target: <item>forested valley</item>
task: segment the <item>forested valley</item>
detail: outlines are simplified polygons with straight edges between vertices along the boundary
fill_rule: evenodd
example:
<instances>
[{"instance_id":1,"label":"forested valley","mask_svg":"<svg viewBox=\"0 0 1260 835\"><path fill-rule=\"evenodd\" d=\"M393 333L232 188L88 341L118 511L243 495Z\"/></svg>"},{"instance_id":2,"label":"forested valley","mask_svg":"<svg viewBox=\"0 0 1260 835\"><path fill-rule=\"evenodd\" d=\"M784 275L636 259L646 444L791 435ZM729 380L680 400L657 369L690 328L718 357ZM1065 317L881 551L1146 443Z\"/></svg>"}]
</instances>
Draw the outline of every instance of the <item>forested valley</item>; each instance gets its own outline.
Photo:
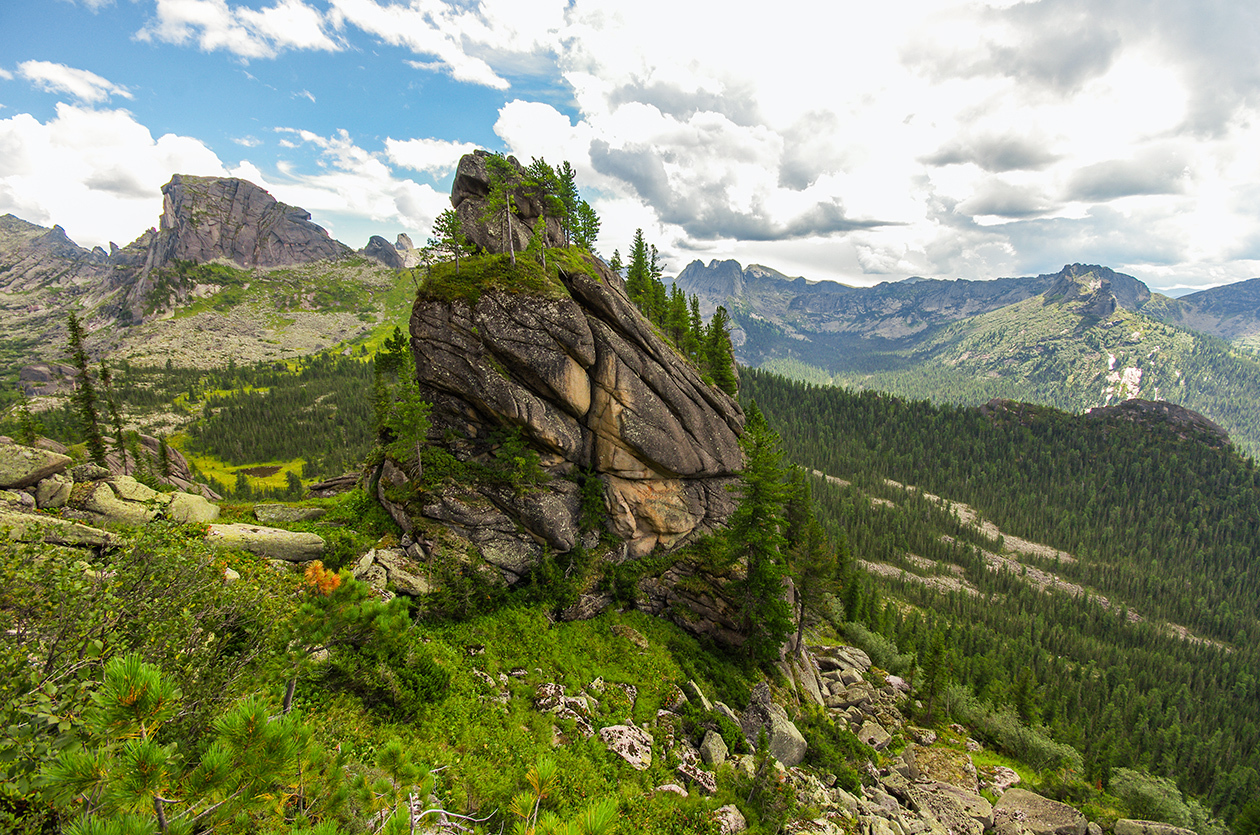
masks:
<instances>
[{"instance_id":1,"label":"forested valley","mask_svg":"<svg viewBox=\"0 0 1260 835\"><path fill-rule=\"evenodd\" d=\"M843 615L890 640L889 663L910 673L935 651L941 657L939 687L951 711L1014 710L1021 719L1080 751L1087 781L1105 788L1119 766L1138 767L1171 779L1228 819L1260 789L1260 701L1256 598L1260 582L1260 473L1235 451L1170 428L1063 413L1050 408L1011 403L982 411L794 382L762 371L744 370L740 397L759 406L781 435L787 459L833 478L814 482L820 517L835 539L845 541L855 560L895 567L848 583ZM1004 544L960 523L958 515L920 490L966 504L1003 531L1063 552L996 562ZM1066 583L1031 582L1050 573ZM1065 592L1068 583L1083 587L1084 593Z\"/></svg>"}]
</instances>

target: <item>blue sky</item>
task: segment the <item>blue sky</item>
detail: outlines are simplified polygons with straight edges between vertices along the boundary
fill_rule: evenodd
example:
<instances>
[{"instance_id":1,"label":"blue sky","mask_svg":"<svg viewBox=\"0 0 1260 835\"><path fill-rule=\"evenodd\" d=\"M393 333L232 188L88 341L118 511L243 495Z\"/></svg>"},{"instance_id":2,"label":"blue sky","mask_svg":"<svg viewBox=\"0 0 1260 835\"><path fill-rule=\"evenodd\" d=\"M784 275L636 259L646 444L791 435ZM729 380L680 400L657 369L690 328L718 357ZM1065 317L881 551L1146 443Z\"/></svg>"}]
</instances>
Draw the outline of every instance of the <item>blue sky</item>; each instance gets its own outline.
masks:
<instances>
[{"instance_id":1,"label":"blue sky","mask_svg":"<svg viewBox=\"0 0 1260 835\"><path fill-rule=\"evenodd\" d=\"M604 224L598 247L608 256L642 227L674 271L691 261L732 258L818 279L866 285L913 275L978 279L1056 271L1067 262L1102 263L1175 295L1260 274L1260 6L1226 0L912 0L886 4L801 0L725 9L689 0L493 0L44 0L0 4L0 210L46 226L59 222L82 245L124 244L158 221L161 185L174 173L239 175L308 210L341 241L361 247L371 234L424 236L447 200L454 163L473 146L572 163Z\"/></svg>"}]
</instances>

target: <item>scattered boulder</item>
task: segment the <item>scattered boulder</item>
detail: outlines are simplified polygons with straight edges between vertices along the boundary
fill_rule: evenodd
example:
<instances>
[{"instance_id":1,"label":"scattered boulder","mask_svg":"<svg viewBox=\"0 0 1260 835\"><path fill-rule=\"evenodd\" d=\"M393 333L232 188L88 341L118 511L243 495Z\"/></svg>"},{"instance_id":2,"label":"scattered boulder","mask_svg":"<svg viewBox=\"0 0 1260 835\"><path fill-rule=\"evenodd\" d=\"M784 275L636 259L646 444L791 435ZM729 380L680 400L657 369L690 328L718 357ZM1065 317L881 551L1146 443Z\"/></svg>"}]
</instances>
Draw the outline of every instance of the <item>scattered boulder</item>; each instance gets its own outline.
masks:
<instances>
[{"instance_id":1,"label":"scattered boulder","mask_svg":"<svg viewBox=\"0 0 1260 835\"><path fill-rule=\"evenodd\" d=\"M755 747L760 733L764 728L771 754L786 767L798 766L803 760L807 747L806 741L781 707L770 700L769 687L764 681L755 686L748 707L738 722L750 746Z\"/></svg>"},{"instance_id":2,"label":"scattered boulder","mask_svg":"<svg viewBox=\"0 0 1260 835\"><path fill-rule=\"evenodd\" d=\"M316 534L295 532L279 529L239 523L226 524L210 524L206 539L207 543L215 547L244 550L263 557L291 562L305 562L322 557L325 549L325 541Z\"/></svg>"},{"instance_id":3,"label":"scattered boulder","mask_svg":"<svg viewBox=\"0 0 1260 835\"><path fill-rule=\"evenodd\" d=\"M321 518L326 512L325 508L313 507L294 507L282 504L262 504L254 506L254 516L260 523L268 525L285 524L315 520Z\"/></svg>"},{"instance_id":4,"label":"scattered boulder","mask_svg":"<svg viewBox=\"0 0 1260 835\"><path fill-rule=\"evenodd\" d=\"M22 542L43 542L60 545L98 547L110 544L114 541L114 535L103 530L56 517L0 508L0 532L6 531L9 539Z\"/></svg>"},{"instance_id":5,"label":"scattered boulder","mask_svg":"<svg viewBox=\"0 0 1260 835\"><path fill-rule=\"evenodd\" d=\"M67 456L45 450L18 444L1 444L0 449L0 488L21 489L36 485L40 481L54 474L64 471L72 460Z\"/></svg>"},{"instance_id":6,"label":"scattered boulder","mask_svg":"<svg viewBox=\"0 0 1260 835\"><path fill-rule=\"evenodd\" d=\"M684 780L685 784L690 785L706 795L715 795L717 791L716 775L712 772L700 768L693 763L683 761L675 770Z\"/></svg>"},{"instance_id":7,"label":"scattered boulder","mask_svg":"<svg viewBox=\"0 0 1260 835\"><path fill-rule=\"evenodd\" d=\"M219 506L209 501L204 496L183 492L176 492L171 494L165 510L165 517L177 523L186 524L211 523L219 517L220 510Z\"/></svg>"},{"instance_id":8,"label":"scattered boulder","mask_svg":"<svg viewBox=\"0 0 1260 835\"><path fill-rule=\"evenodd\" d=\"M1122 819L1116 821L1114 829L1115 835L1198 835L1192 830L1165 823L1142 820Z\"/></svg>"},{"instance_id":9,"label":"scattered boulder","mask_svg":"<svg viewBox=\"0 0 1260 835\"><path fill-rule=\"evenodd\" d=\"M874 721L866 720L857 733L859 741L877 750L882 750L888 746L891 741L891 737L883 727Z\"/></svg>"},{"instance_id":10,"label":"scattered boulder","mask_svg":"<svg viewBox=\"0 0 1260 835\"><path fill-rule=\"evenodd\" d=\"M745 818L738 808L732 804L728 804L717 809L713 814L713 819L717 824L722 835L736 835L747 830L747 823Z\"/></svg>"},{"instance_id":11,"label":"scattered boulder","mask_svg":"<svg viewBox=\"0 0 1260 835\"><path fill-rule=\"evenodd\" d=\"M71 478L63 472L58 472L40 480L36 486L35 497L37 507L44 509L54 509L64 506L70 498L73 482Z\"/></svg>"},{"instance_id":12,"label":"scattered boulder","mask_svg":"<svg viewBox=\"0 0 1260 835\"><path fill-rule=\"evenodd\" d=\"M701 758L705 764L715 768L721 765L726 759L729 753L729 749L722 736L712 730L707 730L699 749Z\"/></svg>"},{"instance_id":13,"label":"scattered boulder","mask_svg":"<svg viewBox=\"0 0 1260 835\"><path fill-rule=\"evenodd\" d=\"M1034 835L1086 835L1086 819L1079 811L1062 803L1056 802L1022 789L1012 788L1004 793L994 808L994 828L999 835L1020 835L1025 832Z\"/></svg>"},{"instance_id":14,"label":"scattered boulder","mask_svg":"<svg viewBox=\"0 0 1260 835\"><path fill-rule=\"evenodd\" d=\"M645 731L633 725L612 725L600 729L599 734L606 746L637 770L646 770L652 763L652 737Z\"/></svg>"},{"instance_id":15,"label":"scattered boulder","mask_svg":"<svg viewBox=\"0 0 1260 835\"><path fill-rule=\"evenodd\" d=\"M157 517L158 510L149 499L129 500L123 496L140 495L138 491L130 489L131 485L121 484L117 490L107 480L79 482L71 491L70 504L88 520L96 524L111 526L120 524L131 525L143 525Z\"/></svg>"}]
</instances>

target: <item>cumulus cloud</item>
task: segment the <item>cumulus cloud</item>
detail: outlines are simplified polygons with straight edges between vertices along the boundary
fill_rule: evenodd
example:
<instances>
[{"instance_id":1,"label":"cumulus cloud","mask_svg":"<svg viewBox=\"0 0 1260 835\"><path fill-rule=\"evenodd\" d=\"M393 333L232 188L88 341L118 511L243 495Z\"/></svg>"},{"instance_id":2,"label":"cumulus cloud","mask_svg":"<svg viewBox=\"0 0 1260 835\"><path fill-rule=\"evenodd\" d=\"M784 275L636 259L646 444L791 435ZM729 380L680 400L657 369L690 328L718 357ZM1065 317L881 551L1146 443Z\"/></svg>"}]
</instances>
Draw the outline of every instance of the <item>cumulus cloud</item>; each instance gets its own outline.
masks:
<instances>
[{"instance_id":1,"label":"cumulus cloud","mask_svg":"<svg viewBox=\"0 0 1260 835\"><path fill-rule=\"evenodd\" d=\"M217 156L197 139L171 134L155 137L126 111L97 110L59 103L55 117L43 123L27 113L0 121L0 213L9 212L39 225L61 224L73 240L85 246L106 245L111 241L127 243L158 222L162 203L160 188L174 172L216 176L227 172Z\"/></svg>"},{"instance_id":2,"label":"cumulus cloud","mask_svg":"<svg viewBox=\"0 0 1260 835\"><path fill-rule=\"evenodd\" d=\"M279 132L289 137L291 146L309 145L317 152L319 172L306 174L288 166L281 167L283 176L265 186L279 199L312 212L320 223L352 245L366 243L368 235L365 231L371 225L391 224L416 233L427 233L440 211L449 207L449 196L438 192L432 186L396 176L383 158L386 154L372 152L359 146L344 128L331 136L324 136L307 130L283 128Z\"/></svg>"},{"instance_id":3,"label":"cumulus cloud","mask_svg":"<svg viewBox=\"0 0 1260 835\"><path fill-rule=\"evenodd\" d=\"M336 51L342 47L327 34L324 15L301 0L281 0L276 5L258 10L242 6L232 7L224 0L156 0L156 15L136 34L140 40L165 42L180 45L191 43L208 52L223 50L244 58L270 58L288 49L303 50Z\"/></svg>"},{"instance_id":4,"label":"cumulus cloud","mask_svg":"<svg viewBox=\"0 0 1260 835\"><path fill-rule=\"evenodd\" d=\"M1083 167L1074 173L1068 185L1068 199L1093 202L1104 202L1123 197L1142 195L1176 194L1185 191L1188 175L1186 160L1177 153L1143 153L1132 159L1102 161Z\"/></svg>"},{"instance_id":5,"label":"cumulus cloud","mask_svg":"<svg viewBox=\"0 0 1260 835\"><path fill-rule=\"evenodd\" d=\"M353 26L389 44L403 47L436 60L408 62L416 69L448 72L455 80L503 90L511 85L494 66L517 71L541 71L547 68L557 32L564 23L565 0L545 0L533 3L468 4L443 2L439 0L413 0L409 3L382 3L375 0L331 0L330 16L339 29Z\"/></svg>"},{"instance_id":6,"label":"cumulus cloud","mask_svg":"<svg viewBox=\"0 0 1260 835\"><path fill-rule=\"evenodd\" d=\"M431 138L423 139L396 140L392 138L386 138L385 143L387 157L395 164L416 171L445 177L455 170L461 157L476 150L478 146L472 143L463 143Z\"/></svg>"},{"instance_id":7,"label":"cumulus cloud","mask_svg":"<svg viewBox=\"0 0 1260 835\"><path fill-rule=\"evenodd\" d=\"M955 137L933 153L922 158L926 164L934 166L971 163L987 171L997 173L1018 170L1042 170L1058 160L1061 156L1048 149L1046 137L1032 137L1013 135L999 135L967 136Z\"/></svg>"},{"instance_id":8,"label":"cumulus cloud","mask_svg":"<svg viewBox=\"0 0 1260 835\"><path fill-rule=\"evenodd\" d=\"M112 95L129 99L133 98L132 93L125 88L115 84L92 72L46 61L31 60L18 64L18 73L39 89L49 92L66 94L83 103L92 104L106 102Z\"/></svg>"}]
</instances>

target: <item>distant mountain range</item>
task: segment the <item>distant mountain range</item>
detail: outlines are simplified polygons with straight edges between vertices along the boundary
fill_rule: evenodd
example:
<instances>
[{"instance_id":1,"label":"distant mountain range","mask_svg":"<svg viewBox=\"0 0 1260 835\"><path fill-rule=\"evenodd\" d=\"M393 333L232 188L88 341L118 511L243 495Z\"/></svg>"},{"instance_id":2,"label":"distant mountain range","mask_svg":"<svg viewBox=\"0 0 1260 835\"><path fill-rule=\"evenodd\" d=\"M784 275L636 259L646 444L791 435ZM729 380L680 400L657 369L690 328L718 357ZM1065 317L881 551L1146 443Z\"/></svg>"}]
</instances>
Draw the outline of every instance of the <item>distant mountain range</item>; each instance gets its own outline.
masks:
<instances>
[{"instance_id":1,"label":"distant mountain range","mask_svg":"<svg viewBox=\"0 0 1260 835\"><path fill-rule=\"evenodd\" d=\"M1250 453L1260 450L1260 362L1250 348L1260 343L1260 278L1173 299L1152 292L1141 281L1101 266L1073 264L1054 274L986 281L911 279L863 288L789 277L757 264L744 269L734 261L703 263L696 261L674 279L684 291L697 295L706 314L721 303L733 315L737 360L810 382L883 390L906 397L975 404L997 397L1036 402L1078 412L1135 398L1170 401L1202 413L1225 428L1233 440Z\"/></svg>"},{"instance_id":2,"label":"distant mountain range","mask_svg":"<svg viewBox=\"0 0 1260 835\"><path fill-rule=\"evenodd\" d=\"M177 365L201 367L302 355L367 335L375 328L401 321L409 305L395 271L416 261L408 239L401 235L397 245L375 236L359 253L330 237L305 210L278 202L264 189L241 179L175 175L163 188L163 211L158 224L124 247L86 249L73 242L59 225L48 229L7 214L0 217L0 364L13 369L36 360L52 362L64 355L67 314L73 310L86 325L91 352L143 364L173 362Z\"/></svg>"}]
</instances>

